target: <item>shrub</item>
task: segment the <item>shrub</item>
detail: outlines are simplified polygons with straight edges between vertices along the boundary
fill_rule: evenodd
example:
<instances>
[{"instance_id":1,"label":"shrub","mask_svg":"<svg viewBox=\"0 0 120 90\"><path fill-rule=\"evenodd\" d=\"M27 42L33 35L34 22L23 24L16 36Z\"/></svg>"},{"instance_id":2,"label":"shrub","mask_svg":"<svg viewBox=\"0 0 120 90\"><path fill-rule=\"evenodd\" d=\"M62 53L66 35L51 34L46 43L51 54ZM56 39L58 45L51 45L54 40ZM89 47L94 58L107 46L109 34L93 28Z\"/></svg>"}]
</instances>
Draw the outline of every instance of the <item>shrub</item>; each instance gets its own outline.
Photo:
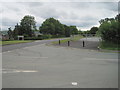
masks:
<instances>
[{"instance_id":1,"label":"shrub","mask_svg":"<svg viewBox=\"0 0 120 90\"><path fill-rule=\"evenodd\" d=\"M52 35L52 38L57 38L66 37L64 35Z\"/></svg>"},{"instance_id":2,"label":"shrub","mask_svg":"<svg viewBox=\"0 0 120 90\"><path fill-rule=\"evenodd\" d=\"M46 35L48 34L39 36L40 37L43 39L48 39L52 38L52 35Z\"/></svg>"},{"instance_id":3,"label":"shrub","mask_svg":"<svg viewBox=\"0 0 120 90\"><path fill-rule=\"evenodd\" d=\"M102 39L106 41L110 41L116 43L117 43L119 39L118 30L118 21L113 20L109 22L105 22L100 25L99 29Z\"/></svg>"},{"instance_id":4,"label":"shrub","mask_svg":"<svg viewBox=\"0 0 120 90\"><path fill-rule=\"evenodd\" d=\"M28 40L42 40L42 38L40 37L26 37L23 39Z\"/></svg>"}]
</instances>

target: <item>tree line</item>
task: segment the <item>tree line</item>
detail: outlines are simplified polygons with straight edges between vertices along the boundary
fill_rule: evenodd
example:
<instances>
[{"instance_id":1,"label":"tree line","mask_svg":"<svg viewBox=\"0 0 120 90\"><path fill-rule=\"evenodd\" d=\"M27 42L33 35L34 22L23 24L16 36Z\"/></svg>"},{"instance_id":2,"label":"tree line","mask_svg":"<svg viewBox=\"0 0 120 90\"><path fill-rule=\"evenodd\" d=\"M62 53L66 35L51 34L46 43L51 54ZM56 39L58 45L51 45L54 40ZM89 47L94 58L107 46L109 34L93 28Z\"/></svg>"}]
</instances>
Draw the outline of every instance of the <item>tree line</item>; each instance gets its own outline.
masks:
<instances>
[{"instance_id":1,"label":"tree line","mask_svg":"<svg viewBox=\"0 0 120 90\"><path fill-rule=\"evenodd\" d=\"M36 26L36 22L34 17L29 15L25 16L24 16L22 20L21 20L19 24L17 23L15 26L14 30L11 30L11 28L8 28L8 34L10 38L12 38L16 39L18 35L22 35L26 37L32 37L36 36L34 34L35 31L39 31L41 34L46 35L50 35L56 37L70 37L70 35L78 34L78 28L77 30L76 26L68 26L64 24L60 23L60 21L53 18L49 18L45 20L39 28L39 30L37 30Z\"/></svg>"},{"instance_id":2,"label":"tree line","mask_svg":"<svg viewBox=\"0 0 120 90\"><path fill-rule=\"evenodd\" d=\"M8 27L8 34L10 38L18 39L17 38L18 35L22 35L26 37L29 37L33 36L34 32L35 29L36 31L36 22L34 17L32 16L26 15L28 16L24 16L23 18L20 22L20 24L17 23L15 26L14 30L11 30L11 26L9 29Z\"/></svg>"},{"instance_id":3,"label":"tree line","mask_svg":"<svg viewBox=\"0 0 120 90\"><path fill-rule=\"evenodd\" d=\"M49 18L45 20L39 28L40 32L43 34L57 35L59 36L60 35L64 35L62 36L69 37L71 35L78 34L78 28L77 30L76 26L68 26L64 24L62 24L59 22L60 21L53 18Z\"/></svg>"},{"instance_id":4,"label":"tree line","mask_svg":"<svg viewBox=\"0 0 120 90\"><path fill-rule=\"evenodd\" d=\"M119 14L114 18L108 18L102 19L99 21L100 25L99 27L98 34L101 36L102 40L115 43L120 43L120 35L119 37L120 33L120 14Z\"/></svg>"},{"instance_id":5,"label":"tree line","mask_svg":"<svg viewBox=\"0 0 120 90\"><path fill-rule=\"evenodd\" d=\"M102 19L99 21L100 25L99 27L92 27L90 30L86 31L79 31L80 34L94 34L101 37L103 41L108 42L115 43L119 44L120 42L120 14L117 15L113 18L108 18Z\"/></svg>"},{"instance_id":6,"label":"tree line","mask_svg":"<svg viewBox=\"0 0 120 90\"><path fill-rule=\"evenodd\" d=\"M44 21L41 25L40 27L39 25L39 30L36 29L36 22L34 17L29 15L23 17L19 24L17 23L15 26L14 30L11 30L11 28L8 28L8 34L10 38L12 38L16 39L18 35L22 35L26 37L35 37L35 36L34 32L37 31L41 33L42 35L43 33L43 37L47 38L56 37L70 37L70 35L81 34L96 34L100 36L101 36L102 40L107 41L113 42L116 43L120 43L120 35L119 37L120 33L120 14L117 15L113 18L108 18L102 19L99 21L100 25L99 27L92 27L90 30L86 31L81 31L76 28L76 26L70 26L60 23L60 21L53 18L49 18Z\"/></svg>"},{"instance_id":7,"label":"tree line","mask_svg":"<svg viewBox=\"0 0 120 90\"><path fill-rule=\"evenodd\" d=\"M78 33L82 35L90 35L95 36L97 33L99 28L94 26L89 30L85 31L83 31L79 30Z\"/></svg>"}]
</instances>

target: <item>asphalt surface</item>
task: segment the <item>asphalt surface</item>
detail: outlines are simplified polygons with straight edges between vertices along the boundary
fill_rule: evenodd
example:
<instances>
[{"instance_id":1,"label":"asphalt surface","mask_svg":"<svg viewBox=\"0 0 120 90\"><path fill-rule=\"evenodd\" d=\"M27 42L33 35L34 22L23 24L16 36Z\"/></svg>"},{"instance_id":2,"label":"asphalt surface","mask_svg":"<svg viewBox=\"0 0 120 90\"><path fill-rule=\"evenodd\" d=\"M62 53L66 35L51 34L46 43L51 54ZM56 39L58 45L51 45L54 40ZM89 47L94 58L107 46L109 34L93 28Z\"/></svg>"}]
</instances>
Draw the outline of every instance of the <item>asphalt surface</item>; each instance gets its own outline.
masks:
<instances>
[{"instance_id":1,"label":"asphalt surface","mask_svg":"<svg viewBox=\"0 0 120 90\"><path fill-rule=\"evenodd\" d=\"M54 41L58 41L60 39L52 39L50 40L39 40L32 42L26 43L14 44L10 45L6 45L2 46L2 52L10 51L16 49L25 48L23 47L28 47L32 46L46 43L46 44L51 42ZM61 40L62 40L62 39L61 38Z\"/></svg>"},{"instance_id":2,"label":"asphalt surface","mask_svg":"<svg viewBox=\"0 0 120 90\"><path fill-rule=\"evenodd\" d=\"M98 50L99 42L100 38L96 37L88 37L90 38L85 38L81 39L78 41L70 41L70 46L69 47L77 48L84 49L97 50ZM64 47L62 46L67 47L68 47L68 42L64 43L62 43L59 45L60 44L55 44L58 45ZM83 45L83 40L84 42L84 48Z\"/></svg>"},{"instance_id":3,"label":"asphalt surface","mask_svg":"<svg viewBox=\"0 0 120 90\"><path fill-rule=\"evenodd\" d=\"M2 63L2 87L5 88L118 88L118 54L116 53L100 52L96 50L80 49L68 47L60 47L42 44L36 44L38 45L33 45L28 47L24 47L19 49L14 49L10 51L3 52L2 57L3 58Z\"/></svg>"}]
</instances>

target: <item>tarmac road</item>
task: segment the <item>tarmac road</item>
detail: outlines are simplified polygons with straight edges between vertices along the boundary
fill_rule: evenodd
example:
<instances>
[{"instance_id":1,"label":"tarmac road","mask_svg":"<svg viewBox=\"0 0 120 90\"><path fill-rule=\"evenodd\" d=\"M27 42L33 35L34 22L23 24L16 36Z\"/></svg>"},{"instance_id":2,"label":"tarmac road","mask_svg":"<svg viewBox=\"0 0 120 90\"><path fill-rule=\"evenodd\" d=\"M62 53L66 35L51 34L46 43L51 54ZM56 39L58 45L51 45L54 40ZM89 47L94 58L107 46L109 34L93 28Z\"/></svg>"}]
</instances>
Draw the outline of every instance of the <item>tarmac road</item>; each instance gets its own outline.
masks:
<instances>
[{"instance_id":1,"label":"tarmac road","mask_svg":"<svg viewBox=\"0 0 120 90\"><path fill-rule=\"evenodd\" d=\"M94 50L81 49L68 47L60 47L42 44L38 44L40 45L36 45L13 50L5 52L3 52L2 57L3 55L2 65L3 63L2 86L4 88L118 88L118 53L101 52Z\"/></svg>"},{"instance_id":2,"label":"tarmac road","mask_svg":"<svg viewBox=\"0 0 120 90\"><path fill-rule=\"evenodd\" d=\"M70 46L69 47L77 48L82 49L87 49L94 50L98 50L98 49L100 38L96 37L89 37L87 38L83 38L77 41L70 41ZM59 46L63 46L61 47L65 46L63 47L68 47L68 42L64 43L59 44L61 45L57 44ZM84 48L83 45L83 40L84 42Z\"/></svg>"},{"instance_id":3,"label":"tarmac road","mask_svg":"<svg viewBox=\"0 0 120 90\"><path fill-rule=\"evenodd\" d=\"M22 43L18 44L8 45L2 46L2 52L10 51L11 50L18 49L26 47L28 47L41 44L53 42L51 41L58 41L60 39L52 39L50 40L38 40L33 42L27 43ZM64 39L65 39L65 38L64 37ZM62 40L62 39L61 38L61 40Z\"/></svg>"}]
</instances>

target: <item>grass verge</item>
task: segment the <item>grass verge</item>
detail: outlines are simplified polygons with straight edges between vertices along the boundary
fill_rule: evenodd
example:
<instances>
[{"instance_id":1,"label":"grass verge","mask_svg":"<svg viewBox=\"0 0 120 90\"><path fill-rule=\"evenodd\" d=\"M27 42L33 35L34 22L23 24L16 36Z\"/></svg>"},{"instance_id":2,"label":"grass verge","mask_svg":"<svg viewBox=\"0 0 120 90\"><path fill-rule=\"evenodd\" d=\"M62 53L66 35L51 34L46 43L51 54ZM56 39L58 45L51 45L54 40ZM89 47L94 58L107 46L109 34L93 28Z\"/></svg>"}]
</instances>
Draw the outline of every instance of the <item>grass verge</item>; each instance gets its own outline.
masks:
<instances>
[{"instance_id":1,"label":"grass verge","mask_svg":"<svg viewBox=\"0 0 120 90\"><path fill-rule=\"evenodd\" d=\"M101 44L98 46L102 49L111 50L115 50L119 51L120 49L120 47L117 46L119 45L111 42L107 42L103 41L99 43Z\"/></svg>"},{"instance_id":2,"label":"grass verge","mask_svg":"<svg viewBox=\"0 0 120 90\"><path fill-rule=\"evenodd\" d=\"M70 40L71 39L63 39L65 40L60 40L60 44L61 43L64 43ZM54 41L50 44L58 44L59 42L59 41Z\"/></svg>"},{"instance_id":3,"label":"grass verge","mask_svg":"<svg viewBox=\"0 0 120 90\"><path fill-rule=\"evenodd\" d=\"M81 39L82 38L84 37L80 35L76 35L78 36L74 36L71 40L71 38L60 40L60 44L61 43L65 43L69 41L77 41ZM52 44L58 44L59 42L59 41L53 41Z\"/></svg>"},{"instance_id":4,"label":"grass verge","mask_svg":"<svg viewBox=\"0 0 120 90\"><path fill-rule=\"evenodd\" d=\"M0 41L0 45L4 45L17 44L22 43L33 42L35 40L15 40L11 41Z\"/></svg>"}]
</instances>

